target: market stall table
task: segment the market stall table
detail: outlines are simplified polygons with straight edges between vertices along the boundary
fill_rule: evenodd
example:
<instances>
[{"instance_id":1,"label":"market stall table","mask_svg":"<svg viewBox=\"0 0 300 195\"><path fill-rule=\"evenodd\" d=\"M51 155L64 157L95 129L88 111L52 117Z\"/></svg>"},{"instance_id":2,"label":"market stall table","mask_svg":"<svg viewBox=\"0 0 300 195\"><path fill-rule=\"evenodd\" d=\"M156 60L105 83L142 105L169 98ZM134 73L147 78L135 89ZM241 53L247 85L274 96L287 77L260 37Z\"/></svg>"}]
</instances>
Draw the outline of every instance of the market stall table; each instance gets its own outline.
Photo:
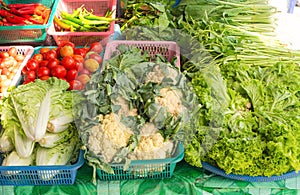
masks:
<instances>
[{"instance_id":1,"label":"market stall table","mask_svg":"<svg viewBox=\"0 0 300 195\"><path fill-rule=\"evenodd\" d=\"M91 194L108 195L123 194L121 195L148 194L152 195L161 194L170 194L174 195L179 194L183 194L187 195L192 194L203 194L207 195L212 194L231 194L229 195L238 194L264 195L271 194L284 194L295 195L300 193L300 176L293 178L271 182L247 182L228 179L212 174L211 173L200 168L193 167L182 161L177 165L172 178L164 179L144 179L120 181L103 181L97 180L96 186L92 182L92 168L85 164L82 168L79 169L76 180L74 185L44 186L0 186L0 194L32 195L39 194L47 195L60 194L70 194L75 195L80 194L84 195Z\"/></svg>"}]
</instances>

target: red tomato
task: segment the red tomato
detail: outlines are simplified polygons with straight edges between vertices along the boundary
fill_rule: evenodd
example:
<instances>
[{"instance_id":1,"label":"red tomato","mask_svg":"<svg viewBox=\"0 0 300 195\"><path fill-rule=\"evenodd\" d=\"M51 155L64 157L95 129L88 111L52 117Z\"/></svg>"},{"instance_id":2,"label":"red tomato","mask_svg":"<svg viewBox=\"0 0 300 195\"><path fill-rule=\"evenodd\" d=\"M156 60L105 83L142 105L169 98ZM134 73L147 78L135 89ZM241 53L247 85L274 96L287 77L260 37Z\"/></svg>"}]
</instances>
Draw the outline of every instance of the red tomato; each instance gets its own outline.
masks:
<instances>
[{"instance_id":1,"label":"red tomato","mask_svg":"<svg viewBox=\"0 0 300 195\"><path fill-rule=\"evenodd\" d=\"M28 60L26 65L27 69L27 70L31 70L36 71L37 70L39 66L39 62L35 59L32 58Z\"/></svg>"},{"instance_id":2,"label":"red tomato","mask_svg":"<svg viewBox=\"0 0 300 195\"><path fill-rule=\"evenodd\" d=\"M62 65L67 69L72 69L76 67L75 62L75 61L72 56L65 56L61 61L61 65Z\"/></svg>"},{"instance_id":3,"label":"red tomato","mask_svg":"<svg viewBox=\"0 0 300 195\"><path fill-rule=\"evenodd\" d=\"M48 80L49 76L43 76L38 79L44 80Z\"/></svg>"},{"instance_id":4,"label":"red tomato","mask_svg":"<svg viewBox=\"0 0 300 195\"><path fill-rule=\"evenodd\" d=\"M32 58L38 61L39 63L43 61L43 55L39 53L35 54L34 55Z\"/></svg>"},{"instance_id":5,"label":"red tomato","mask_svg":"<svg viewBox=\"0 0 300 195\"><path fill-rule=\"evenodd\" d=\"M26 66L24 66L21 71L22 74L26 74L26 73L28 70Z\"/></svg>"},{"instance_id":6,"label":"red tomato","mask_svg":"<svg viewBox=\"0 0 300 195\"><path fill-rule=\"evenodd\" d=\"M87 49L85 48L75 48L74 53L75 55L79 55L83 57L85 57L86 53L87 53Z\"/></svg>"},{"instance_id":7,"label":"red tomato","mask_svg":"<svg viewBox=\"0 0 300 195\"><path fill-rule=\"evenodd\" d=\"M28 81L34 81L36 78L36 72L32 70L29 70L29 72L28 70L24 76L24 80L25 82Z\"/></svg>"},{"instance_id":8,"label":"red tomato","mask_svg":"<svg viewBox=\"0 0 300 195\"><path fill-rule=\"evenodd\" d=\"M49 61L45 60L44 60L40 62L39 65L40 67L47 66Z\"/></svg>"},{"instance_id":9,"label":"red tomato","mask_svg":"<svg viewBox=\"0 0 300 195\"><path fill-rule=\"evenodd\" d=\"M73 80L69 81L70 86L69 89L72 90L82 90L83 89L83 85L80 81L76 80Z\"/></svg>"},{"instance_id":10,"label":"red tomato","mask_svg":"<svg viewBox=\"0 0 300 195\"><path fill-rule=\"evenodd\" d=\"M56 51L52 49L53 50L49 50L46 54L45 52L45 60L49 60L48 61L52 59L57 59L57 55Z\"/></svg>"},{"instance_id":11,"label":"red tomato","mask_svg":"<svg viewBox=\"0 0 300 195\"><path fill-rule=\"evenodd\" d=\"M74 52L74 50L72 46L66 45L60 48L60 56L62 57L69 56L73 56Z\"/></svg>"},{"instance_id":12,"label":"red tomato","mask_svg":"<svg viewBox=\"0 0 300 195\"><path fill-rule=\"evenodd\" d=\"M40 54L44 54L48 52L49 50L50 52L50 48L44 47L40 49L39 52Z\"/></svg>"},{"instance_id":13,"label":"red tomato","mask_svg":"<svg viewBox=\"0 0 300 195\"><path fill-rule=\"evenodd\" d=\"M78 54L75 54L72 56L75 61L82 62L84 61L84 57L83 56Z\"/></svg>"},{"instance_id":14,"label":"red tomato","mask_svg":"<svg viewBox=\"0 0 300 195\"><path fill-rule=\"evenodd\" d=\"M90 51L94 51L98 53L101 53L103 49L102 44L99 42L95 42L91 44L89 50Z\"/></svg>"},{"instance_id":15,"label":"red tomato","mask_svg":"<svg viewBox=\"0 0 300 195\"><path fill-rule=\"evenodd\" d=\"M84 68L80 71L78 72L81 74L85 74L90 75L90 72L85 68Z\"/></svg>"},{"instance_id":16,"label":"red tomato","mask_svg":"<svg viewBox=\"0 0 300 195\"><path fill-rule=\"evenodd\" d=\"M70 47L75 48L75 44L69 41L60 41L59 46L58 44L59 48L61 48L67 45L68 46L72 46Z\"/></svg>"},{"instance_id":17,"label":"red tomato","mask_svg":"<svg viewBox=\"0 0 300 195\"><path fill-rule=\"evenodd\" d=\"M50 74L50 69L48 67L42 66L44 67L40 67L37 71L37 76L40 78L44 76L49 76Z\"/></svg>"},{"instance_id":18,"label":"red tomato","mask_svg":"<svg viewBox=\"0 0 300 195\"><path fill-rule=\"evenodd\" d=\"M76 69L71 69L67 71L66 80L68 81L75 80L76 76L77 78L78 72Z\"/></svg>"},{"instance_id":19,"label":"red tomato","mask_svg":"<svg viewBox=\"0 0 300 195\"><path fill-rule=\"evenodd\" d=\"M75 61L75 69L79 71L79 72L83 70L82 69L84 68L84 66L83 62L81 62Z\"/></svg>"},{"instance_id":20,"label":"red tomato","mask_svg":"<svg viewBox=\"0 0 300 195\"><path fill-rule=\"evenodd\" d=\"M54 67L53 68L51 71L52 76L54 76L58 78L62 78L61 79L65 77L67 73L67 71L65 67L61 65L58 65Z\"/></svg>"},{"instance_id":21,"label":"red tomato","mask_svg":"<svg viewBox=\"0 0 300 195\"><path fill-rule=\"evenodd\" d=\"M47 66L50 70L54 68L56 66L60 64L60 61L59 60L55 58L56 59L52 59L48 62Z\"/></svg>"}]
</instances>

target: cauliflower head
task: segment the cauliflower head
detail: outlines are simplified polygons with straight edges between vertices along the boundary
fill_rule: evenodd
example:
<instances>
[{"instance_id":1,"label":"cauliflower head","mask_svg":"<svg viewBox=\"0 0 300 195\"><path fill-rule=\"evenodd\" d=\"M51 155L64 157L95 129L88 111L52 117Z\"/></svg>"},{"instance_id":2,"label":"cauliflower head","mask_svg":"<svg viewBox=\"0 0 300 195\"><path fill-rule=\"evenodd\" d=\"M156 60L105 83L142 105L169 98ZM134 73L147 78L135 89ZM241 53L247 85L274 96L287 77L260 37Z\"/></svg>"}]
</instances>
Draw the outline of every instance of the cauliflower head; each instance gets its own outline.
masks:
<instances>
[{"instance_id":1,"label":"cauliflower head","mask_svg":"<svg viewBox=\"0 0 300 195\"><path fill-rule=\"evenodd\" d=\"M110 163L114 158L119 149L127 146L130 138L133 133L132 130L120 122L119 116L113 113L111 113L104 116L100 114L99 118L100 124L95 126L91 130L90 135L88 141L88 148L96 154L101 154L103 157L105 162Z\"/></svg>"},{"instance_id":2,"label":"cauliflower head","mask_svg":"<svg viewBox=\"0 0 300 195\"><path fill-rule=\"evenodd\" d=\"M160 91L161 96L157 96L155 97L155 101L161 106L166 107L169 113L170 112L176 119L180 113L182 113L184 107L183 107L181 99L182 95L182 93L178 90L174 90L169 87L165 87L167 88L161 88Z\"/></svg>"},{"instance_id":3,"label":"cauliflower head","mask_svg":"<svg viewBox=\"0 0 300 195\"><path fill-rule=\"evenodd\" d=\"M168 141L164 140L163 136L158 132L158 130L153 123L145 123L145 124L141 130L141 137L139 142L137 146L132 153L129 154L129 159L134 160L138 160L157 159L161 159L168 158L172 153L174 149L174 141Z\"/></svg>"},{"instance_id":4,"label":"cauliflower head","mask_svg":"<svg viewBox=\"0 0 300 195\"><path fill-rule=\"evenodd\" d=\"M158 84L162 83L164 78L167 77L172 78L172 79L175 83L175 78L177 77L178 73L178 71L176 69L169 67L164 71L159 65L155 65L152 70L152 71L147 74L146 76L145 83L151 82L158 83Z\"/></svg>"}]
</instances>

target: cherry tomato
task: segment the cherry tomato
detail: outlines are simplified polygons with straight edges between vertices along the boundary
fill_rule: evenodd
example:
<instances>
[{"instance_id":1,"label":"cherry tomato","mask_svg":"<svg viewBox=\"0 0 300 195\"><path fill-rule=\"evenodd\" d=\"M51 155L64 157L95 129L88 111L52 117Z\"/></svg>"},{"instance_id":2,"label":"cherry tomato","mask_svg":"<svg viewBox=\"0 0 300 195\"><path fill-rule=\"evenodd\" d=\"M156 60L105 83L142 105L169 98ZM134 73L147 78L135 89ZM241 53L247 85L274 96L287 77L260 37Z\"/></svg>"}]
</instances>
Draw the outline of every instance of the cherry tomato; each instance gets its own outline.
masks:
<instances>
[{"instance_id":1,"label":"cherry tomato","mask_svg":"<svg viewBox=\"0 0 300 195\"><path fill-rule=\"evenodd\" d=\"M39 65L40 67L47 66L49 61L45 60L42 60L44 61L41 61Z\"/></svg>"},{"instance_id":2,"label":"cherry tomato","mask_svg":"<svg viewBox=\"0 0 300 195\"><path fill-rule=\"evenodd\" d=\"M21 72L23 75L26 74L26 73L28 70L26 66L24 66L21 71Z\"/></svg>"},{"instance_id":3,"label":"cherry tomato","mask_svg":"<svg viewBox=\"0 0 300 195\"><path fill-rule=\"evenodd\" d=\"M83 57L85 57L86 53L87 53L87 49L85 48L75 48L74 53L75 55L79 55Z\"/></svg>"},{"instance_id":4,"label":"cherry tomato","mask_svg":"<svg viewBox=\"0 0 300 195\"><path fill-rule=\"evenodd\" d=\"M36 72L32 70L29 70L29 72L28 70L24 76L24 80L25 82L28 81L34 81L36 78Z\"/></svg>"},{"instance_id":5,"label":"cherry tomato","mask_svg":"<svg viewBox=\"0 0 300 195\"><path fill-rule=\"evenodd\" d=\"M59 60L55 58L56 59L52 59L48 62L47 66L50 70L54 68L56 66L60 64L60 61Z\"/></svg>"},{"instance_id":6,"label":"cherry tomato","mask_svg":"<svg viewBox=\"0 0 300 195\"><path fill-rule=\"evenodd\" d=\"M67 69L72 69L76 67L75 62L75 61L72 56L65 56L61 61L61 65L62 65Z\"/></svg>"},{"instance_id":7,"label":"cherry tomato","mask_svg":"<svg viewBox=\"0 0 300 195\"><path fill-rule=\"evenodd\" d=\"M35 59L32 58L28 60L26 66L28 70L33 70L34 71L38 69L39 65L38 61Z\"/></svg>"},{"instance_id":8,"label":"cherry tomato","mask_svg":"<svg viewBox=\"0 0 300 195\"><path fill-rule=\"evenodd\" d=\"M74 50L72 46L66 45L62 47L60 47L60 56L62 57L69 56L73 56L74 52Z\"/></svg>"},{"instance_id":9,"label":"cherry tomato","mask_svg":"<svg viewBox=\"0 0 300 195\"><path fill-rule=\"evenodd\" d=\"M78 79L83 85L87 85L85 84L88 83L90 79L90 76L87 74L81 74L77 77L77 81Z\"/></svg>"},{"instance_id":10,"label":"cherry tomato","mask_svg":"<svg viewBox=\"0 0 300 195\"><path fill-rule=\"evenodd\" d=\"M48 80L49 76L45 75L47 76L43 76L38 79L44 80Z\"/></svg>"},{"instance_id":11,"label":"cherry tomato","mask_svg":"<svg viewBox=\"0 0 300 195\"><path fill-rule=\"evenodd\" d=\"M44 67L40 67L37 71L37 76L40 78L44 76L49 76L50 74L50 69L48 67L42 66Z\"/></svg>"},{"instance_id":12,"label":"cherry tomato","mask_svg":"<svg viewBox=\"0 0 300 195\"><path fill-rule=\"evenodd\" d=\"M78 54L75 54L72 56L75 61L82 62L84 61L84 57L83 56Z\"/></svg>"},{"instance_id":13,"label":"cherry tomato","mask_svg":"<svg viewBox=\"0 0 300 195\"><path fill-rule=\"evenodd\" d=\"M79 72L83 70L84 66L83 62L81 62L75 61L75 69L79 71Z\"/></svg>"},{"instance_id":14,"label":"cherry tomato","mask_svg":"<svg viewBox=\"0 0 300 195\"><path fill-rule=\"evenodd\" d=\"M49 60L48 61L52 59L57 59L57 55L56 51L52 49L53 50L49 50L46 54L45 52L45 60Z\"/></svg>"},{"instance_id":15,"label":"cherry tomato","mask_svg":"<svg viewBox=\"0 0 300 195\"><path fill-rule=\"evenodd\" d=\"M44 54L48 52L49 50L50 52L50 48L44 47L40 49L39 52L40 54Z\"/></svg>"},{"instance_id":16,"label":"cherry tomato","mask_svg":"<svg viewBox=\"0 0 300 195\"><path fill-rule=\"evenodd\" d=\"M71 69L67 71L66 80L68 81L75 80L76 76L77 78L78 72L76 69Z\"/></svg>"},{"instance_id":17,"label":"cherry tomato","mask_svg":"<svg viewBox=\"0 0 300 195\"><path fill-rule=\"evenodd\" d=\"M34 54L32 58L38 61L39 63L43 61L43 55L39 53L35 54Z\"/></svg>"},{"instance_id":18,"label":"cherry tomato","mask_svg":"<svg viewBox=\"0 0 300 195\"><path fill-rule=\"evenodd\" d=\"M98 53L101 53L103 49L102 44L99 42L95 42L91 44L89 50L90 51L94 51Z\"/></svg>"},{"instance_id":19,"label":"cherry tomato","mask_svg":"<svg viewBox=\"0 0 300 195\"><path fill-rule=\"evenodd\" d=\"M75 44L69 41L62 41L64 40L60 41L59 45L57 46L60 48L64 47L65 46L72 46L70 47L75 48Z\"/></svg>"},{"instance_id":20,"label":"cherry tomato","mask_svg":"<svg viewBox=\"0 0 300 195\"><path fill-rule=\"evenodd\" d=\"M86 68L82 68L81 71L78 72L81 74L85 74L90 75L90 73Z\"/></svg>"},{"instance_id":21,"label":"cherry tomato","mask_svg":"<svg viewBox=\"0 0 300 195\"><path fill-rule=\"evenodd\" d=\"M70 86L69 89L72 90L82 90L83 89L83 85L80 81L76 80L73 80L69 81Z\"/></svg>"},{"instance_id":22,"label":"cherry tomato","mask_svg":"<svg viewBox=\"0 0 300 195\"><path fill-rule=\"evenodd\" d=\"M51 71L52 76L54 76L58 78L64 78L66 76L67 72L66 68L65 67L61 65L58 65L54 67L53 68Z\"/></svg>"}]
</instances>

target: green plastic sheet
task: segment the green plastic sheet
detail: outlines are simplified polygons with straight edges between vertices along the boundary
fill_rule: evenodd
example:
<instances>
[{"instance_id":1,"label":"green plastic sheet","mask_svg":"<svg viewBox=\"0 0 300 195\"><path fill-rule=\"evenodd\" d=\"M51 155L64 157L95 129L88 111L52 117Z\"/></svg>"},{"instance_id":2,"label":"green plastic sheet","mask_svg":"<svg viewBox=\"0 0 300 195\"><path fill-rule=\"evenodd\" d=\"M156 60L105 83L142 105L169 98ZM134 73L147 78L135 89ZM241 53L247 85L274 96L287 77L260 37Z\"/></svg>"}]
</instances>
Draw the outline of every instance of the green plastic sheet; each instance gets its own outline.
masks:
<instances>
[{"instance_id":1,"label":"green plastic sheet","mask_svg":"<svg viewBox=\"0 0 300 195\"><path fill-rule=\"evenodd\" d=\"M296 195L300 194L300 176L283 180L271 182L247 182L228 179L211 173L200 168L192 167L183 161L178 163L172 177L171 178L157 179L145 179L121 181L103 181L97 180L96 186L92 182L92 168L85 164L85 165L78 170L76 180L74 185L44 186L0 186L0 194L7 195L80 195L136 195L187 195L249 195L288 195Z\"/></svg>"}]
</instances>

